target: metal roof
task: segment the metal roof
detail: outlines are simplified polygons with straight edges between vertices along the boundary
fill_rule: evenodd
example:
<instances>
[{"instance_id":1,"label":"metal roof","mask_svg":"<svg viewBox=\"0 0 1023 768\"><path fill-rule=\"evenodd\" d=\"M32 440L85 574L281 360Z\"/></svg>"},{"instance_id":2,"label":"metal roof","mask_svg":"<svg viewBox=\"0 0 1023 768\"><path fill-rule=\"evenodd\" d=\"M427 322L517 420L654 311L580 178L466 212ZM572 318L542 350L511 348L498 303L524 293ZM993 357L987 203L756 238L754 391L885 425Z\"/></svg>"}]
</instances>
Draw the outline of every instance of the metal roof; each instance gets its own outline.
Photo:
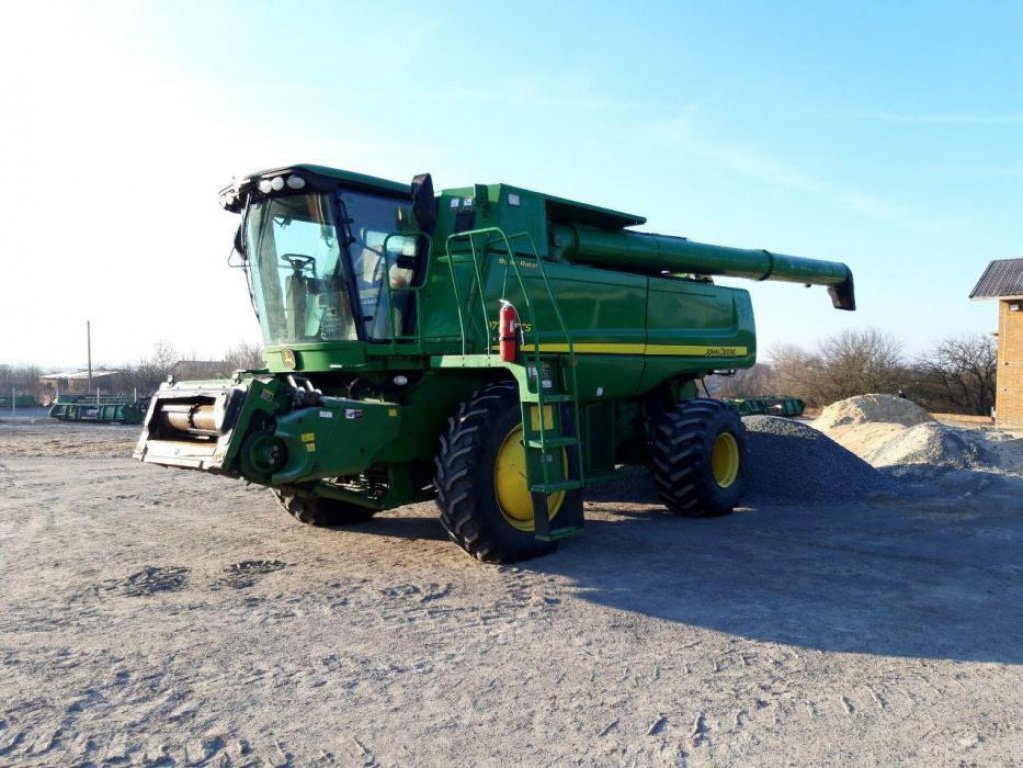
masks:
<instances>
[{"instance_id":1,"label":"metal roof","mask_svg":"<svg viewBox=\"0 0 1023 768\"><path fill-rule=\"evenodd\" d=\"M991 261L987 268L970 294L971 299L1017 297L1023 296L1023 258L1017 258Z\"/></svg>"},{"instance_id":2,"label":"metal roof","mask_svg":"<svg viewBox=\"0 0 1023 768\"><path fill-rule=\"evenodd\" d=\"M42 379L56 379L79 380L85 380L89 378L89 372L85 370L75 370L69 371L44 374L39 377ZM121 373L120 371L110 370L94 369L91 375L93 379L97 378L115 375Z\"/></svg>"}]
</instances>

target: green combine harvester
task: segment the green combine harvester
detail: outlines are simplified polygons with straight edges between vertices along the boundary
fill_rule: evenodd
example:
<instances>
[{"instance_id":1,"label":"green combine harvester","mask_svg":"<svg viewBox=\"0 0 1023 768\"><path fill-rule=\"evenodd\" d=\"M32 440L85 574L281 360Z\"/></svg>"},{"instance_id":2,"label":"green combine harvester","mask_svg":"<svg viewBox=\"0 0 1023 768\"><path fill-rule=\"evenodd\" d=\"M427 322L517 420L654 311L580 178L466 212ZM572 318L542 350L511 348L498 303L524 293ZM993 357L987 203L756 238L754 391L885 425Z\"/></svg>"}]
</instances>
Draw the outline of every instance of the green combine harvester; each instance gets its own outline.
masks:
<instances>
[{"instance_id":1,"label":"green combine harvester","mask_svg":"<svg viewBox=\"0 0 1023 768\"><path fill-rule=\"evenodd\" d=\"M436 498L442 526L462 549L485 562L510 562L544 554L583 527L583 491L629 465L652 466L660 497L672 512L692 518L730 513L744 492L746 438L738 413L725 403L698 397L697 382L714 371L752 366L757 358L754 319L748 291L713 285L713 275L827 286L835 308L854 310L853 274L841 263L702 244L682 238L631 231L645 218L505 185L478 185L435 192L428 173L406 185L327 167L295 165L246 176L221 192L221 205L241 218L235 240L235 264L243 269L264 339L266 369L242 372L231 381L167 382L151 400L135 456L146 462L208 471L266 485L294 518L314 526L363 523L382 510Z\"/></svg>"}]
</instances>

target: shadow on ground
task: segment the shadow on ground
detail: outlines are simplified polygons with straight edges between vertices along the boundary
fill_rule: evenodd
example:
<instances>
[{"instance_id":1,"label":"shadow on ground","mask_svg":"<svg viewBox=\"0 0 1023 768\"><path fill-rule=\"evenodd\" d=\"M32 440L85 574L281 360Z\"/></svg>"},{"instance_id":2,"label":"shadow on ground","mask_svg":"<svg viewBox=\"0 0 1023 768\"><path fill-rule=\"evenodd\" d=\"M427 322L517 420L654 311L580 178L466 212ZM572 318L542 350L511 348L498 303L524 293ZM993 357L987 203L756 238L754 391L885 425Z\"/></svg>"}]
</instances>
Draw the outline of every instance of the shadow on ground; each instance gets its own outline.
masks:
<instances>
[{"instance_id":1,"label":"shadow on ground","mask_svg":"<svg viewBox=\"0 0 1023 768\"><path fill-rule=\"evenodd\" d=\"M362 533L411 540L426 540L451 542L448 536L441 526L436 515L425 517L392 516L385 512L375 517L370 522L357 525L332 529L340 531L355 531Z\"/></svg>"},{"instance_id":2,"label":"shadow on ground","mask_svg":"<svg viewBox=\"0 0 1023 768\"><path fill-rule=\"evenodd\" d=\"M609 607L759 640L786 643L817 650L1023 664L1023 562L1020 558L1023 529L1019 490L959 497L892 497L841 506L748 508L724 519L677 519L659 507L644 478L632 478L610 490L589 494L588 507L607 514L587 523L585 535L563 543L557 553L521 565L525 570L562 576L573 582L579 598ZM368 533L406 538L446 539L435 518L385 517L360 529Z\"/></svg>"},{"instance_id":3,"label":"shadow on ground","mask_svg":"<svg viewBox=\"0 0 1023 768\"><path fill-rule=\"evenodd\" d=\"M823 507L764 507L713 520L686 520L651 511L622 522L595 522L584 539L569 543L555 556L529 565L539 571L563 574L576 582L582 598L624 610L762 640L788 643L821 650L1023 664L1023 566L1020 559L1023 523L1018 494L929 499L892 497L865 504Z\"/></svg>"}]
</instances>

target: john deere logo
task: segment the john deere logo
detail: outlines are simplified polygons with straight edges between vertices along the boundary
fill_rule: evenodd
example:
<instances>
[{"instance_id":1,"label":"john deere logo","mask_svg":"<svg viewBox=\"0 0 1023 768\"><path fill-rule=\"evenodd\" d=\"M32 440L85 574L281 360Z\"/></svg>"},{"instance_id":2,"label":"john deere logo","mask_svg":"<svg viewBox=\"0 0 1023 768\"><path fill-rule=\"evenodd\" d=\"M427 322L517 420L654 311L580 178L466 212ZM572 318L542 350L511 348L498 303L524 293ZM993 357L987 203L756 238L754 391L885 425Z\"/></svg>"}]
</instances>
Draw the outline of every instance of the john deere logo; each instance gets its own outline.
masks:
<instances>
[{"instance_id":1,"label":"john deere logo","mask_svg":"<svg viewBox=\"0 0 1023 768\"><path fill-rule=\"evenodd\" d=\"M282 367L292 370L296 369L296 359L294 351L288 348L280 350Z\"/></svg>"}]
</instances>

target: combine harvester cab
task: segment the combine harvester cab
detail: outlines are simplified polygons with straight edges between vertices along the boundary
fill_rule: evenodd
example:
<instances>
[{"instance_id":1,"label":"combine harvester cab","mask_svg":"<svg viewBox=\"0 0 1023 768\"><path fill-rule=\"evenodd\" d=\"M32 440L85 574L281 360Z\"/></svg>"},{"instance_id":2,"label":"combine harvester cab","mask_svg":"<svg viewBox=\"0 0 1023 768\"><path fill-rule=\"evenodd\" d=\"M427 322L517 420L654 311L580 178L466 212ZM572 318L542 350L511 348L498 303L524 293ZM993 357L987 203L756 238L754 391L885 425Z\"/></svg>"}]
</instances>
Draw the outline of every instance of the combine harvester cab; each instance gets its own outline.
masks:
<instances>
[{"instance_id":1,"label":"combine harvester cab","mask_svg":"<svg viewBox=\"0 0 1023 768\"><path fill-rule=\"evenodd\" d=\"M846 265L754 250L727 248L631 230L644 218L500 184L455 188L435 194L429 174L406 185L325 167L298 165L252 174L222 191L222 205L241 219L234 245L263 335L266 369L242 372L229 382L169 382L152 398L135 455L145 462L215 472L268 486L288 512L304 523L334 525L365 521L378 511L436 498L442 524L456 544L483 561L508 562L542 554L583 527L582 491L628 465L652 466L662 501L680 516L705 516L729 513L743 495L745 431L734 408L697 395L697 380L716 371L752 366L757 358L753 313L748 291L713 284L715 275L826 285L836 308L854 309L853 277Z\"/></svg>"}]
</instances>

